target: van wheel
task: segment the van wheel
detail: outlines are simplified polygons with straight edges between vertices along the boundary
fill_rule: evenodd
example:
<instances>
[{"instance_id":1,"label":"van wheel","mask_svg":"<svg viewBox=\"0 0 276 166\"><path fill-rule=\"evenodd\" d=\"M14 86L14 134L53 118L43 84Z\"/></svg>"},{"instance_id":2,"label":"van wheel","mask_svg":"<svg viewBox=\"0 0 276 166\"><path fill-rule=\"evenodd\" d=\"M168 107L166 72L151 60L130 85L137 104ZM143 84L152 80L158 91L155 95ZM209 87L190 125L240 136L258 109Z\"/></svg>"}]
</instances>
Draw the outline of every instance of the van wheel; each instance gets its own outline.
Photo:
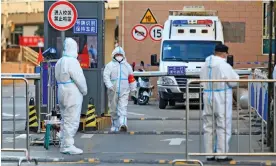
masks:
<instances>
[{"instance_id":1,"label":"van wheel","mask_svg":"<svg viewBox=\"0 0 276 166\"><path fill-rule=\"evenodd\" d=\"M170 101L169 102L169 106L175 106L176 104L177 103L173 100L172 100Z\"/></svg>"},{"instance_id":2,"label":"van wheel","mask_svg":"<svg viewBox=\"0 0 276 166\"><path fill-rule=\"evenodd\" d=\"M159 102L159 109L165 109L167 105L168 102L160 97Z\"/></svg>"}]
</instances>

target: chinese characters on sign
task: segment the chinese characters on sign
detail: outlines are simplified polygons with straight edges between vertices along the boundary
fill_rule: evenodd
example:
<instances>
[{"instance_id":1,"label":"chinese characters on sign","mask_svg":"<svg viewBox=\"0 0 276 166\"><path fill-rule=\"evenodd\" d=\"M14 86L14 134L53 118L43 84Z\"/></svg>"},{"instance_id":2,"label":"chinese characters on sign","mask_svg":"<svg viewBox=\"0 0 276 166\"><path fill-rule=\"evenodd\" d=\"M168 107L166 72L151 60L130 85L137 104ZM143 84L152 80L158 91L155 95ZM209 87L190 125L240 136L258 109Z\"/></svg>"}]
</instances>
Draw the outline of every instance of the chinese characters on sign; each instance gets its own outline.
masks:
<instances>
[{"instance_id":1,"label":"chinese characters on sign","mask_svg":"<svg viewBox=\"0 0 276 166\"><path fill-rule=\"evenodd\" d=\"M55 22L62 21L71 22L72 20L72 11L70 10L61 10L55 9L54 12L54 20Z\"/></svg>"},{"instance_id":2,"label":"chinese characters on sign","mask_svg":"<svg viewBox=\"0 0 276 166\"><path fill-rule=\"evenodd\" d=\"M186 74L185 70L185 66L168 66L168 75L185 75Z\"/></svg>"},{"instance_id":3,"label":"chinese characters on sign","mask_svg":"<svg viewBox=\"0 0 276 166\"><path fill-rule=\"evenodd\" d=\"M90 34L97 34L97 19L77 19L77 20L74 26L74 33Z\"/></svg>"},{"instance_id":4,"label":"chinese characters on sign","mask_svg":"<svg viewBox=\"0 0 276 166\"><path fill-rule=\"evenodd\" d=\"M154 16L150 9L148 8L146 12L140 22L142 24L157 24L156 18Z\"/></svg>"},{"instance_id":5,"label":"chinese characters on sign","mask_svg":"<svg viewBox=\"0 0 276 166\"><path fill-rule=\"evenodd\" d=\"M20 36L19 39L19 45L22 46L34 47L38 47L38 43L41 41L42 42L44 42L44 38L43 37L35 36Z\"/></svg>"},{"instance_id":6,"label":"chinese characters on sign","mask_svg":"<svg viewBox=\"0 0 276 166\"><path fill-rule=\"evenodd\" d=\"M65 31L73 27L75 23L78 16L77 16L78 14L76 9L74 5L71 3L67 1L57 1L49 8L48 15L48 19L51 26L57 30L61 31Z\"/></svg>"}]
</instances>

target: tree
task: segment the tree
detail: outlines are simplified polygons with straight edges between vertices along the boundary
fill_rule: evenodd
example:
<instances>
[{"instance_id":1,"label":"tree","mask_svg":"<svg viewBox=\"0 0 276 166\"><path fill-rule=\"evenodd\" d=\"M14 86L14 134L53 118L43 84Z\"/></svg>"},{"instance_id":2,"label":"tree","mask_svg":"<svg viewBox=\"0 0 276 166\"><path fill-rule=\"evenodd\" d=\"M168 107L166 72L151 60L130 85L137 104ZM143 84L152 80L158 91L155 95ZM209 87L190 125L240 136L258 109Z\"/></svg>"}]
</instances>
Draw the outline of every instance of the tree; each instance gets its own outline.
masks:
<instances>
[{"instance_id":1,"label":"tree","mask_svg":"<svg viewBox=\"0 0 276 166\"><path fill-rule=\"evenodd\" d=\"M35 36L36 35L43 37L44 35L44 24L40 24L39 23L38 28L35 32Z\"/></svg>"}]
</instances>

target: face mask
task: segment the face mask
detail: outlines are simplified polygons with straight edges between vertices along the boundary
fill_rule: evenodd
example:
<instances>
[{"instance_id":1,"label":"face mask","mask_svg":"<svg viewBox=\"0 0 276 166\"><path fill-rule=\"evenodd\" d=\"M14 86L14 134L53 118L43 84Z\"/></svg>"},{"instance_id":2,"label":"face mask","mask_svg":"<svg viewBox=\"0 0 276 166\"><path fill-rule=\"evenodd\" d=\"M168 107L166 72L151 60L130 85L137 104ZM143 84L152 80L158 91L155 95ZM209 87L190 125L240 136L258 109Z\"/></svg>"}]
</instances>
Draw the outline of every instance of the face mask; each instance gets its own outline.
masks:
<instances>
[{"instance_id":1,"label":"face mask","mask_svg":"<svg viewBox=\"0 0 276 166\"><path fill-rule=\"evenodd\" d=\"M119 62L121 62L123 60L123 56L116 56L115 59Z\"/></svg>"}]
</instances>

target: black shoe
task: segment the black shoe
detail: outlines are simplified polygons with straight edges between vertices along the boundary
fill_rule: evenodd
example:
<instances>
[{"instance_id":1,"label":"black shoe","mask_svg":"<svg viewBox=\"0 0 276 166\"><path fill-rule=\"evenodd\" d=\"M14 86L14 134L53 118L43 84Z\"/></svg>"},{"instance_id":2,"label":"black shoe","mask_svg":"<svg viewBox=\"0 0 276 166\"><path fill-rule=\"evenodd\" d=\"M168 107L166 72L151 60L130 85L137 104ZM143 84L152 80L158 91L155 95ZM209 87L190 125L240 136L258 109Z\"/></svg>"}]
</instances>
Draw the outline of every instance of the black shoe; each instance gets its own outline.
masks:
<instances>
[{"instance_id":1,"label":"black shoe","mask_svg":"<svg viewBox=\"0 0 276 166\"><path fill-rule=\"evenodd\" d=\"M207 158L207 161L215 161L215 157L210 157L212 158Z\"/></svg>"},{"instance_id":2,"label":"black shoe","mask_svg":"<svg viewBox=\"0 0 276 166\"><path fill-rule=\"evenodd\" d=\"M225 162L232 161L234 159L230 158L227 157L222 159L218 158L215 160L218 162Z\"/></svg>"}]
</instances>

